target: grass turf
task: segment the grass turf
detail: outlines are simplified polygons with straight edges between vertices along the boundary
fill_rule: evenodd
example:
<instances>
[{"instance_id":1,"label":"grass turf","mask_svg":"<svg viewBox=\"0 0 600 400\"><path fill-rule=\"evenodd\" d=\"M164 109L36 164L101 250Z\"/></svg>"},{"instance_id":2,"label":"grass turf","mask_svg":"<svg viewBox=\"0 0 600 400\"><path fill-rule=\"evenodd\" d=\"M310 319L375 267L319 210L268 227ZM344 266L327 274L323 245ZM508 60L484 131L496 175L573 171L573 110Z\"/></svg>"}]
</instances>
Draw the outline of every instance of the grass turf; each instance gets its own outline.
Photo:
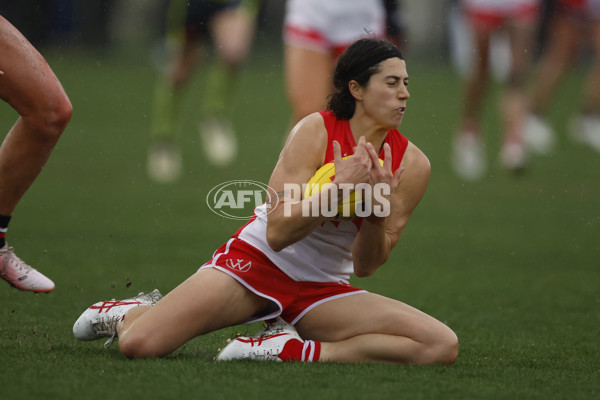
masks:
<instances>
[{"instance_id":1,"label":"grass turf","mask_svg":"<svg viewBox=\"0 0 600 400\"><path fill-rule=\"evenodd\" d=\"M406 302L439 318L457 332L462 347L456 365L419 367L378 365L286 364L240 362L214 363L211 359L228 336L258 329L258 325L233 327L194 340L166 359L127 361L115 347L105 350L101 342L79 343L71 334L72 323L87 306L98 300L127 297L157 287L166 293L197 269L240 225L212 214L204 201L213 185L232 179L251 179L266 182L278 155L289 113L282 85L280 54L257 51L242 73L232 114L243 149L235 166L221 170L205 164L197 135L195 117L203 81L195 81L184 104L180 130L186 168L184 179L175 185L155 185L144 175L155 71L144 61L75 54L49 56L49 61L61 79L75 107L74 117L45 169L17 208L7 237L22 258L53 278L58 288L49 295L31 295L0 285L0 386L3 399L45 398L169 398L252 399L278 395L290 399L335 398L597 398L600 393L600 246L600 186L598 182L598 154L560 135L558 149L551 157L535 158L524 176L512 177L493 165L501 133L496 110L498 87L489 92L484 121L492 166L484 182L464 184L453 175L448 162L451 135L458 120L460 91L458 77L445 65L408 63L412 96L401 131L426 152L434 167L428 191L387 264L374 277L353 281L356 285ZM582 80L574 73L560 91L551 119L561 131L576 106L579 90ZM17 117L6 104L0 107L0 129L6 132Z\"/></svg>"}]
</instances>

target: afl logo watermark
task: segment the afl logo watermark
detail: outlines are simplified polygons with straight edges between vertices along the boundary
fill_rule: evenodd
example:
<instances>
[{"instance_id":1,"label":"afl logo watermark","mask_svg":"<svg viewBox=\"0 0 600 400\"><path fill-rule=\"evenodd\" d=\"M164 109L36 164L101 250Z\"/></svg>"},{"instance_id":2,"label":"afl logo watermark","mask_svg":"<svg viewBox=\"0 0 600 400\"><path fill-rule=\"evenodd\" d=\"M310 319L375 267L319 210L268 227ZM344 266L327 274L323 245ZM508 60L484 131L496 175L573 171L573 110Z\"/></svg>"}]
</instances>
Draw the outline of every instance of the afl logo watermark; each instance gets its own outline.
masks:
<instances>
[{"instance_id":1,"label":"afl logo watermark","mask_svg":"<svg viewBox=\"0 0 600 400\"><path fill-rule=\"evenodd\" d=\"M242 259L227 259L226 262L226 266L230 268L230 269L237 270L241 272L246 272L250 270L251 266L251 261L247 261Z\"/></svg>"},{"instance_id":2,"label":"afl logo watermark","mask_svg":"<svg viewBox=\"0 0 600 400\"><path fill-rule=\"evenodd\" d=\"M229 219L240 220L245 220L249 218L253 215L254 208L262 204L266 203L267 213L273 210L276 206L278 202L278 197L274 190L267 185L257 181L249 180L233 180L218 185L212 188L207 195L206 200L208 206L215 214Z\"/></svg>"}]
</instances>

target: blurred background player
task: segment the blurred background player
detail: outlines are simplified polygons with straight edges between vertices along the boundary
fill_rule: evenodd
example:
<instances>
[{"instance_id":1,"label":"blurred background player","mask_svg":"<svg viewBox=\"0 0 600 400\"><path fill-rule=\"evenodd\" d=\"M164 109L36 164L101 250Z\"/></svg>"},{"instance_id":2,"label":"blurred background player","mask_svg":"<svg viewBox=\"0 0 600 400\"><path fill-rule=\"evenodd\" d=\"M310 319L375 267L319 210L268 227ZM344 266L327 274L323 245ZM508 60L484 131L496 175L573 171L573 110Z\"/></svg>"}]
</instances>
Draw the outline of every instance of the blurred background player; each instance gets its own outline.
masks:
<instances>
[{"instance_id":1,"label":"blurred background player","mask_svg":"<svg viewBox=\"0 0 600 400\"><path fill-rule=\"evenodd\" d=\"M490 46L493 35L504 30L508 36L511 60L503 94L500 103L500 109L504 131L500 154L500 163L510 171L519 171L525 167L526 155L522 139L522 129L527 107L527 102L524 85L531 62L539 18L539 0L463 0L458 3L469 27L472 40L472 61L465 81L462 116L458 132L454 137L452 153L452 164L458 176L466 180L477 180L482 178L487 166L482 127L480 121L491 68L490 63Z\"/></svg>"},{"instance_id":2,"label":"blurred background player","mask_svg":"<svg viewBox=\"0 0 600 400\"><path fill-rule=\"evenodd\" d=\"M583 45L592 43L593 57L590 69L585 80L583 98L578 115L571 119L569 129L573 138L586 144L600 153L600 0L556 0L548 30L547 45L541 59L536 72L531 101L531 112L527 119L524 132L524 137L527 148L536 153L547 154L554 148L555 134L546 117L561 78L576 59Z\"/></svg>"},{"instance_id":3,"label":"blurred background player","mask_svg":"<svg viewBox=\"0 0 600 400\"><path fill-rule=\"evenodd\" d=\"M10 284L18 289L36 292L48 292L54 290L54 283L42 274L22 261L6 243L6 233L11 216L19 201L38 175L48 159L52 150L68 124L72 114L72 106L61 84L43 57L12 24L0 15L0 97L17 111L19 117L4 139L0 148L0 276Z\"/></svg>"},{"instance_id":4,"label":"blurred background player","mask_svg":"<svg viewBox=\"0 0 600 400\"><path fill-rule=\"evenodd\" d=\"M400 16L400 3L396 0L287 0L284 21L284 48L285 82L288 99L292 110L292 126L306 116L326 107L328 95L332 92L332 77L335 63L340 54L351 44L358 39L365 37L387 38L396 44L401 44L403 32Z\"/></svg>"},{"instance_id":5,"label":"blurred background player","mask_svg":"<svg viewBox=\"0 0 600 400\"><path fill-rule=\"evenodd\" d=\"M157 83L155 90L153 123L151 128L153 142L149 150L147 167L149 176L157 182L170 182L178 179L182 171L182 162L180 150L176 138L176 123L183 90L192 76L202 57L202 46L210 37L217 57L206 74L207 84L199 111L199 132L207 160L212 164L218 166L226 166L235 159L237 152L237 137L225 113L229 108L237 70L248 55L255 28L255 20L260 0L171 0L168 5L166 33L166 43L169 59L163 74Z\"/></svg>"}]
</instances>

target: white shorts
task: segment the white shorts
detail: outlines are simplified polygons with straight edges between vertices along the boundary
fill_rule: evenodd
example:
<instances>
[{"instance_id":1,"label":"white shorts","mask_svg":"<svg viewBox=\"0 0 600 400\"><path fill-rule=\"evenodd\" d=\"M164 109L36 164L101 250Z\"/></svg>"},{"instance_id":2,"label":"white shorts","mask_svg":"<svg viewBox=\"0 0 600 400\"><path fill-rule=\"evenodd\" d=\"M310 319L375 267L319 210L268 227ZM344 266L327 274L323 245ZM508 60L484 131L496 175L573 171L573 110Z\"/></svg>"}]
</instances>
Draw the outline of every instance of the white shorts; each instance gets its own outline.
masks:
<instances>
[{"instance_id":1,"label":"white shorts","mask_svg":"<svg viewBox=\"0 0 600 400\"><path fill-rule=\"evenodd\" d=\"M368 36L383 37L385 33L385 11L382 0L287 0L286 13L284 23L284 41L286 45L308 49L324 53L337 55L356 40Z\"/></svg>"},{"instance_id":2,"label":"white shorts","mask_svg":"<svg viewBox=\"0 0 600 400\"><path fill-rule=\"evenodd\" d=\"M534 27L538 20L540 0L463 0L462 5L464 11L472 27L477 31L492 31L497 30L502 26L509 21L515 24Z\"/></svg>"}]
</instances>

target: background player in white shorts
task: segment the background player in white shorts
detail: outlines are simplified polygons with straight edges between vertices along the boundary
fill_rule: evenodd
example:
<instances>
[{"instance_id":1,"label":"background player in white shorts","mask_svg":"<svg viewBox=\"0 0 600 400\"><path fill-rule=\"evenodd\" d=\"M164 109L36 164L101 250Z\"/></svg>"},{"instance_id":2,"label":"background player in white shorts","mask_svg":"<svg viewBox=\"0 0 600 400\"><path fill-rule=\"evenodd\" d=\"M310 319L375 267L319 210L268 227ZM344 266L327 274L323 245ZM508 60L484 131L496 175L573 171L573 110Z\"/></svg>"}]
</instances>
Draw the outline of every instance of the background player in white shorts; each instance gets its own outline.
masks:
<instances>
[{"instance_id":1,"label":"background player in white shorts","mask_svg":"<svg viewBox=\"0 0 600 400\"><path fill-rule=\"evenodd\" d=\"M525 91L526 80L534 51L535 39L539 17L539 0L461 0L459 4L471 30L473 41L472 45L473 53L472 62L464 86L462 115L457 132L454 138L452 152L452 164L458 176L466 180L477 180L483 177L487 168L486 154L483 137L485 132L480 122L490 75L490 42L493 34L501 30L505 31L509 38L511 62L507 79L500 103L500 107L503 135L500 156L501 165L512 172L520 172L526 165L526 155L522 139L522 130L527 108L527 97Z\"/></svg>"},{"instance_id":2,"label":"background player in white shorts","mask_svg":"<svg viewBox=\"0 0 600 400\"><path fill-rule=\"evenodd\" d=\"M386 17L383 0L287 0L284 24L284 51L285 79L287 94L292 110L292 126L309 114L326 108L327 98L332 89L331 79L336 59L346 47L359 38L371 36L383 37L385 33Z\"/></svg>"}]
</instances>

